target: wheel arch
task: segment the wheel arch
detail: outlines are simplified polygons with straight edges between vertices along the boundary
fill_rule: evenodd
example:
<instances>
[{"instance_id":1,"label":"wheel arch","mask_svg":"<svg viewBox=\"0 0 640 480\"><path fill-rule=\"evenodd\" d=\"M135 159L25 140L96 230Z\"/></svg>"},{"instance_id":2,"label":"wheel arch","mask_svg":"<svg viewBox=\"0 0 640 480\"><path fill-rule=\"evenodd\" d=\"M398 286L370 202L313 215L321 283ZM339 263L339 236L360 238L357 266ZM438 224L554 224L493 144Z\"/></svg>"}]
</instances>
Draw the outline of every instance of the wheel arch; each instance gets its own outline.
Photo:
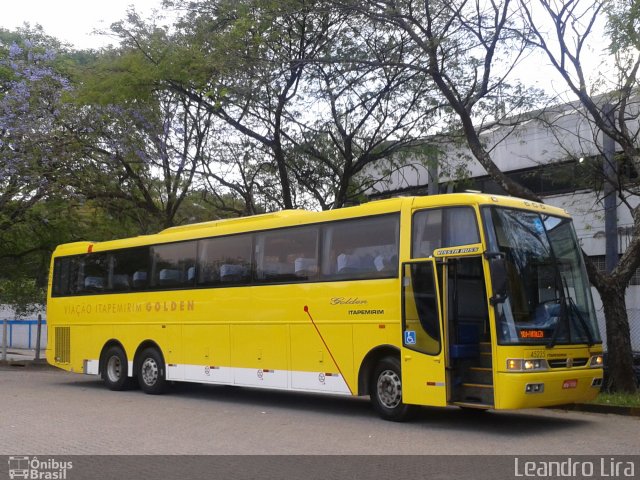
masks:
<instances>
[{"instance_id":1,"label":"wheel arch","mask_svg":"<svg viewBox=\"0 0 640 480\"><path fill-rule=\"evenodd\" d=\"M156 349L162 359L163 364L165 361L164 355L159 345L155 341L148 339L140 343L140 345L138 346L134 355L133 366L133 371L137 372L138 367L138 363L140 359L140 355L145 349L150 348Z\"/></svg>"},{"instance_id":2,"label":"wheel arch","mask_svg":"<svg viewBox=\"0 0 640 480\"><path fill-rule=\"evenodd\" d=\"M366 354L360 366L358 377L358 395L366 395L370 393L370 383L373 370L381 359L388 356L400 358L400 349L395 346L386 344L375 347Z\"/></svg>"},{"instance_id":3,"label":"wheel arch","mask_svg":"<svg viewBox=\"0 0 640 480\"><path fill-rule=\"evenodd\" d=\"M99 361L98 374L102 376L104 365L105 355L108 350L113 347L119 347L123 352L128 362L128 359L126 350L120 341L112 338L106 342L103 346L100 354Z\"/></svg>"}]
</instances>

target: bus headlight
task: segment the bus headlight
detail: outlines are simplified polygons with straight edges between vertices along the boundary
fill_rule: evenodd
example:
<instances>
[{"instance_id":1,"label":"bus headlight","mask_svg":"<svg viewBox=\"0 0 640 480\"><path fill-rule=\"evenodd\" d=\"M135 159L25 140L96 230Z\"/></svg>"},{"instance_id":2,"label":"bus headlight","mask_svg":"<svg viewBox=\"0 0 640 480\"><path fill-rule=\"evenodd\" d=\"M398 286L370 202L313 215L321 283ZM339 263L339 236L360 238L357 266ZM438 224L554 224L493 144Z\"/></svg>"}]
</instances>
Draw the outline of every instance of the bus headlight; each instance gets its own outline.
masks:
<instances>
[{"instance_id":1,"label":"bus headlight","mask_svg":"<svg viewBox=\"0 0 640 480\"><path fill-rule=\"evenodd\" d=\"M603 367L603 355L599 354L601 355L595 355L591 357L589 364L590 367L599 368L599 367Z\"/></svg>"},{"instance_id":2,"label":"bus headlight","mask_svg":"<svg viewBox=\"0 0 640 480\"><path fill-rule=\"evenodd\" d=\"M545 359L507 359L507 371L517 371L521 372L532 371L540 371L549 369L549 365Z\"/></svg>"}]
</instances>

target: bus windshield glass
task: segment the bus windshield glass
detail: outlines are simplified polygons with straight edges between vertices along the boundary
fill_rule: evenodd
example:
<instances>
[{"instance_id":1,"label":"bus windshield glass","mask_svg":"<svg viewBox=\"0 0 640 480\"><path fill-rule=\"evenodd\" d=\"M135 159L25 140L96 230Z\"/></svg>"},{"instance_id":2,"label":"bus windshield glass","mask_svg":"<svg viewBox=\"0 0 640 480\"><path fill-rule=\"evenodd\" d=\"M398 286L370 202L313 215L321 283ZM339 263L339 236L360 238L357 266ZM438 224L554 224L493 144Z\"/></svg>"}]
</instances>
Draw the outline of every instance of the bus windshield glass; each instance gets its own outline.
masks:
<instances>
[{"instance_id":1,"label":"bus windshield glass","mask_svg":"<svg viewBox=\"0 0 640 480\"><path fill-rule=\"evenodd\" d=\"M588 281L581 251L570 219L546 215L542 213L495 207L484 210L489 251L503 259L507 278L507 292L496 305L498 338L501 344L538 344L550 347L557 344L593 344L601 342Z\"/></svg>"}]
</instances>

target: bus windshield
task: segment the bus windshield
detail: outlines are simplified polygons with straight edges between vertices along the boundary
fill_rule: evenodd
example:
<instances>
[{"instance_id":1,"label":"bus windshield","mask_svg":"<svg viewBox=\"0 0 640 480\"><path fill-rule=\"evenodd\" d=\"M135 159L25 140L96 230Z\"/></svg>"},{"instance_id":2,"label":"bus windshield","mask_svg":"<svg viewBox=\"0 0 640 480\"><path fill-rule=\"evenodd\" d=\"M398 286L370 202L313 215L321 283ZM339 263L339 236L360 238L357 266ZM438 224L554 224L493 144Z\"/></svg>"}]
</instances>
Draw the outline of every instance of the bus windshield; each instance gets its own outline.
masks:
<instances>
[{"instance_id":1,"label":"bus windshield","mask_svg":"<svg viewBox=\"0 0 640 480\"><path fill-rule=\"evenodd\" d=\"M580 248L570 219L546 215L542 213L495 207L484 210L489 252L494 252L504 258L507 280L507 292L496 305L498 339L501 344L538 344L550 347L557 344L593 344L601 342L589 285Z\"/></svg>"}]
</instances>

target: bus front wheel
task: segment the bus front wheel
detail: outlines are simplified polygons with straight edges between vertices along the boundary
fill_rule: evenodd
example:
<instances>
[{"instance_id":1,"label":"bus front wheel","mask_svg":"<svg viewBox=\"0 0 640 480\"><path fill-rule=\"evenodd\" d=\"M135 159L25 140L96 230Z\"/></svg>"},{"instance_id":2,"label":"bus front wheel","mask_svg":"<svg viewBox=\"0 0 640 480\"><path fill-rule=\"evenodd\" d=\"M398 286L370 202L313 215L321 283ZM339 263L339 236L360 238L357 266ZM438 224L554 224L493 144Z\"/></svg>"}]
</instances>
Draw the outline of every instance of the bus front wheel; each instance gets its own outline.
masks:
<instances>
[{"instance_id":1,"label":"bus front wheel","mask_svg":"<svg viewBox=\"0 0 640 480\"><path fill-rule=\"evenodd\" d=\"M403 421L409 419L412 409L411 405L407 405L402 402L402 386L400 362L398 358L394 357L385 357L379 361L373 372L371 386L370 385L371 398L374 408L383 419L393 421Z\"/></svg>"},{"instance_id":2,"label":"bus front wheel","mask_svg":"<svg viewBox=\"0 0 640 480\"><path fill-rule=\"evenodd\" d=\"M154 348L146 348L140 355L137 364L137 376L140 387L145 393L152 394L161 394L166 390L167 386L164 361L161 354Z\"/></svg>"},{"instance_id":3,"label":"bus front wheel","mask_svg":"<svg viewBox=\"0 0 640 480\"><path fill-rule=\"evenodd\" d=\"M125 390L131 386L131 382L128 376L128 362L124 351L118 346L112 346L104 353L102 368L102 378L106 385L110 390L117 391Z\"/></svg>"}]
</instances>

